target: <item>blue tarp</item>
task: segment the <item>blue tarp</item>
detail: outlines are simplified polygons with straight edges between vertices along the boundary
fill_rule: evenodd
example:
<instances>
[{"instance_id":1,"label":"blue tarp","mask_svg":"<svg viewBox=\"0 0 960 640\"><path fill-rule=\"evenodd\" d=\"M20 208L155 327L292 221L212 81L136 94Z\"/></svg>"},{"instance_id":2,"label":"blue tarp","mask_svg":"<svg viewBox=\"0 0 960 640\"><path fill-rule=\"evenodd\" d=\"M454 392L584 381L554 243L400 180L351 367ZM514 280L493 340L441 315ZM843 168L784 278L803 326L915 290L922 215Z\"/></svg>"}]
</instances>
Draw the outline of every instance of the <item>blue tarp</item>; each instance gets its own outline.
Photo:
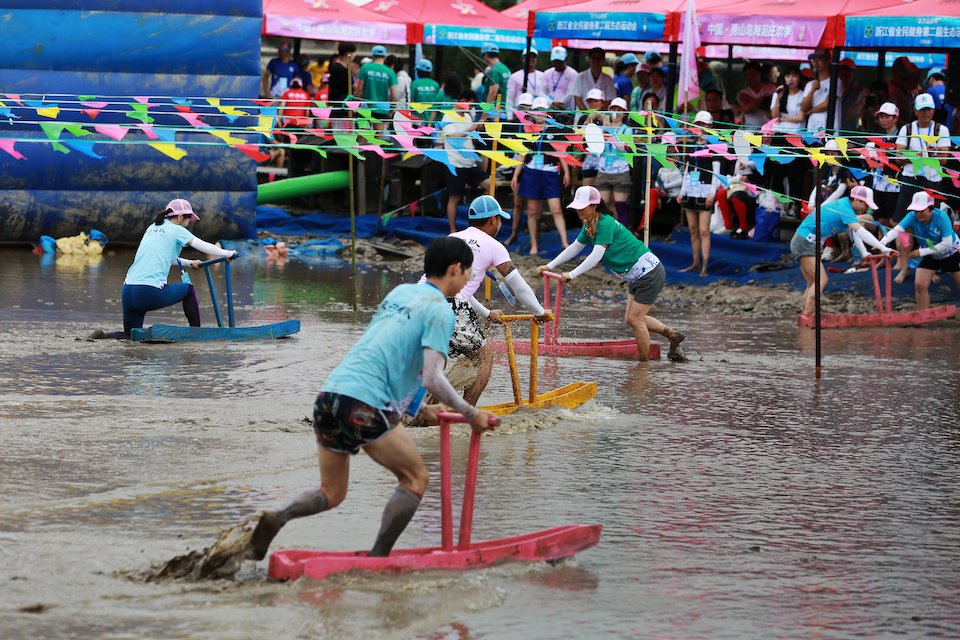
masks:
<instances>
[{"instance_id":1,"label":"blue tarp","mask_svg":"<svg viewBox=\"0 0 960 640\"><path fill-rule=\"evenodd\" d=\"M801 291L805 286L799 267L789 256L789 244L785 242L757 242L750 239L738 240L722 235L712 235L710 276L700 277L698 273L681 273L680 269L691 265L692 257L689 234L687 228L676 228L667 241L651 242L650 248L660 258L667 270L667 283L673 285L700 286L719 281L769 286L788 285ZM350 235L350 217L318 213L295 216L278 207L260 205L257 209L257 225L260 230L280 234ZM386 237L413 240L424 246L435 238L449 232L446 218L420 217L398 217L390 220L385 226ZM868 297L874 297L870 271L854 273L829 273L828 290L850 290ZM936 302L960 299L960 293L949 276L943 276L940 283L931 286L931 298ZM541 234L539 249L545 263L562 250L559 234L554 231ZM357 237L373 237L377 230L377 215L356 216ZM524 231L510 248L511 252L527 256L530 247L528 234ZM894 297L911 299L914 295L913 282L909 281L900 285L894 284ZM789 267L767 271L751 271L758 265L773 265L782 262ZM467 227L466 208L460 207L456 227L461 229ZM505 240L509 234L510 222L505 221L498 239ZM850 263L828 263L828 267L847 269ZM571 230L568 235L571 241L576 237L577 230ZM525 219L521 228L526 229Z\"/></svg>"}]
</instances>

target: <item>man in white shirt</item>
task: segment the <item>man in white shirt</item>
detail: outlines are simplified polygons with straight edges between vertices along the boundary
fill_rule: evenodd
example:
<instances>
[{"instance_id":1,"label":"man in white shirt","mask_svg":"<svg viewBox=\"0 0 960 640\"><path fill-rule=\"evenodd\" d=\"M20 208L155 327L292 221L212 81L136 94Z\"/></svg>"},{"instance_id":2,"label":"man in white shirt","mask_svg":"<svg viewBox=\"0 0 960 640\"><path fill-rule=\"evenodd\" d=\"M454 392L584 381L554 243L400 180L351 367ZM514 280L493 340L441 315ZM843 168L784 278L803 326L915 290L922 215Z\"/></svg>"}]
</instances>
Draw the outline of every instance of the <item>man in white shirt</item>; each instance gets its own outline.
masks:
<instances>
[{"instance_id":1,"label":"man in white shirt","mask_svg":"<svg viewBox=\"0 0 960 640\"><path fill-rule=\"evenodd\" d=\"M528 93L535 97L545 96L545 89L544 72L537 70L538 58L538 50L530 48L529 65L527 69L527 83L526 90L523 89L524 79L524 72L523 68L511 74L507 87L507 109L511 116L518 97L523 93ZM523 51L522 59L526 60L526 50Z\"/></svg>"},{"instance_id":2,"label":"man in white shirt","mask_svg":"<svg viewBox=\"0 0 960 640\"><path fill-rule=\"evenodd\" d=\"M605 60L605 50L596 46L589 53L589 68L578 74L577 78L572 87L571 94L578 110L587 110L586 95L592 89L599 89L604 93L605 107L616 95L613 78L602 71Z\"/></svg>"},{"instance_id":3,"label":"man in white shirt","mask_svg":"<svg viewBox=\"0 0 960 640\"><path fill-rule=\"evenodd\" d=\"M571 111L576 107L571 91L578 75L575 69L566 65L567 51L563 46L555 46L551 52L551 68L544 72L545 95L550 99L552 110L558 110Z\"/></svg>"},{"instance_id":4,"label":"man in white shirt","mask_svg":"<svg viewBox=\"0 0 960 640\"><path fill-rule=\"evenodd\" d=\"M805 86L801 106L802 111L807 117L806 128L812 132L818 129L825 129L827 125L827 111L829 103L829 91L831 82L830 71L830 52L825 49L818 49L808 57L815 74L814 79ZM834 124L834 128L839 128L841 123L841 108L843 87L838 78L838 85Z\"/></svg>"}]
</instances>

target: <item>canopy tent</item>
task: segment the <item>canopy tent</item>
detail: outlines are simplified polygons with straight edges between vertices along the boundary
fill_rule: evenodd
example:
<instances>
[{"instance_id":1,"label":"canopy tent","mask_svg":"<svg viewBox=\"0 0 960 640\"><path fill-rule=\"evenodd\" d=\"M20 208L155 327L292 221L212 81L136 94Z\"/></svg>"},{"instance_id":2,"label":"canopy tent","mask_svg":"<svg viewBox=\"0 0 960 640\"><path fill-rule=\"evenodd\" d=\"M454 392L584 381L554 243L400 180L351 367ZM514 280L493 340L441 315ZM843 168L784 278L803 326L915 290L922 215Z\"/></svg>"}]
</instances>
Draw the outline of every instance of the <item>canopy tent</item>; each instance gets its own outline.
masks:
<instances>
[{"instance_id":1,"label":"canopy tent","mask_svg":"<svg viewBox=\"0 0 960 640\"><path fill-rule=\"evenodd\" d=\"M388 14L376 13L345 0L263 0L263 34L306 39L384 44L406 44L418 42L422 33L417 24L408 22Z\"/></svg>"},{"instance_id":2,"label":"canopy tent","mask_svg":"<svg viewBox=\"0 0 960 640\"><path fill-rule=\"evenodd\" d=\"M935 49L940 50L960 48L960 4L953 0L915 0L911 2L899 2L892 5L882 0L855 0L850 3L856 6L848 10L846 18L838 32L838 42L844 46L877 49L886 48Z\"/></svg>"},{"instance_id":3,"label":"canopy tent","mask_svg":"<svg viewBox=\"0 0 960 640\"><path fill-rule=\"evenodd\" d=\"M431 45L479 47L486 43L492 43L503 49L522 50L526 45L526 23L506 16L476 0L441 0L430 2L419 0L373 0L365 4L363 8L377 15L386 16L414 25L423 25L423 43ZM540 39L533 46L549 48L551 43L548 39Z\"/></svg>"}]
</instances>

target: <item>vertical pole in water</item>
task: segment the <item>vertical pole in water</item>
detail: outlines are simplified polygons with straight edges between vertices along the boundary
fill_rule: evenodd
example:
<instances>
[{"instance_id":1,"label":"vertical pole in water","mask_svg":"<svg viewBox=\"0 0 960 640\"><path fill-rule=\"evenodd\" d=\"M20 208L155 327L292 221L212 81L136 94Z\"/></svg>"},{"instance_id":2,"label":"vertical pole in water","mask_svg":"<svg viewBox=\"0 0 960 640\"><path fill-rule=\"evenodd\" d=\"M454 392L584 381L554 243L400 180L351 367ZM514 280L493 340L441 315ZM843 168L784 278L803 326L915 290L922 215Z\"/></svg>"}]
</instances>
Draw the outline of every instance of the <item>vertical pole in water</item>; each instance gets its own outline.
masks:
<instances>
[{"instance_id":1,"label":"vertical pole in water","mask_svg":"<svg viewBox=\"0 0 960 640\"><path fill-rule=\"evenodd\" d=\"M554 320L552 324L552 344L558 343L559 339L559 329L561 304L563 279L561 278L557 280L555 293L554 312Z\"/></svg>"},{"instance_id":2,"label":"vertical pole in water","mask_svg":"<svg viewBox=\"0 0 960 640\"><path fill-rule=\"evenodd\" d=\"M821 239L821 216L822 194L820 186L822 163L818 161L815 172L815 187L816 191L815 200L815 250L816 254L815 269L815 376L818 381L821 377L821 369L822 349L821 336L822 332L821 325L821 276L822 262Z\"/></svg>"},{"instance_id":3,"label":"vertical pole in water","mask_svg":"<svg viewBox=\"0 0 960 640\"><path fill-rule=\"evenodd\" d=\"M468 465L464 485L464 494L461 513L460 530L458 545L460 550L466 550L470 546L476 490L476 485L479 461L479 453L482 434L472 431L469 449Z\"/></svg>"},{"instance_id":4,"label":"vertical pole in water","mask_svg":"<svg viewBox=\"0 0 960 640\"><path fill-rule=\"evenodd\" d=\"M349 206L351 225L351 247L352 277L354 294L353 299L353 305L354 315L358 310L358 293L356 259L356 234L355 183L354 156L348 149L349 196ZM351 65L348 63L347 67L348 75L348 95L352 94L353 84ZM352 128L354 120L354 113L351 109L349 112L349 121Z\"/></svg>"},{"instance_id":5,"label":"vertical pole in water","mask_svg":"<svg viewBox=\"0 0 960 640\"><path fill-rule=\"evenodd\" d=\"M452 518L452 499L450 447L450 424L446 419L441 417L440 422L440 455L441 477L441 548L447 552L453 549Z\"/></svg>"},{"instance_id":6,"label":"vertical pole in water","mask_svg":"<svg viewBox=\"0 0 960 640\"><path fill-rule=\"evenodd\" d=\"M223 324L221 312L216 295L213 279L209 266L204 265L204 269L208 285L210 291L215 314L217 321L218 327L222 328Z\"/></svg>"},{"instance_id":7,"label":"vertical pole in water","mask_svg":"<svg viewBox=\"0 0 960 640\"><path fill-rule=\"evenodd\" d=\"M230 265L229 261L224 261L225 275L226 297L228 317L228 325L231 329L235 327L235 319L233 302L232 285Z\"/></svg>"},{"instance_id":8,"label":"vertical pole in water","mask_svg":"<svg viewBox=\"0 0 960 640\"><path fill-rule=\"evenodd\" d=\"M523 398L520 385L519 376L517 368L515 352L512 333L509 323L504 323L505 339L513 391L515 403L519 406L523 404Z\"/></svg>"},{"instance_id":9,"label":"vertical pole in water","mask_svg":"<svg viewBox=\"0 0 960 640\"><path fill-rule=\"evenodd\" d=\"M529 403L534 403L537 397L538 377L538 353L539 325L534 318L531 322L530 351L530 369L529 392Z\"/></svg>"},{"instance_id":10,"label":"vertical pole in water","mask_svg":"<svg viewBox=\"0 0 960 640\"><path fill-rule=\"evenodd\" d=\"M646 147L645 170L645 179L643 185L645 193L641 194L644 201L644 216L643 220L644 234L644 244L649 245L651 209L651 200L650 196L652 189L650 183L652 179L652 157L649 150L649 146ZM648 135L647 140L648 145L654 142L652 137ZM648 118L654 118L652 113L645 116ZM651 126L649 122L646 125Z\"/></svg>"}]
</instances>

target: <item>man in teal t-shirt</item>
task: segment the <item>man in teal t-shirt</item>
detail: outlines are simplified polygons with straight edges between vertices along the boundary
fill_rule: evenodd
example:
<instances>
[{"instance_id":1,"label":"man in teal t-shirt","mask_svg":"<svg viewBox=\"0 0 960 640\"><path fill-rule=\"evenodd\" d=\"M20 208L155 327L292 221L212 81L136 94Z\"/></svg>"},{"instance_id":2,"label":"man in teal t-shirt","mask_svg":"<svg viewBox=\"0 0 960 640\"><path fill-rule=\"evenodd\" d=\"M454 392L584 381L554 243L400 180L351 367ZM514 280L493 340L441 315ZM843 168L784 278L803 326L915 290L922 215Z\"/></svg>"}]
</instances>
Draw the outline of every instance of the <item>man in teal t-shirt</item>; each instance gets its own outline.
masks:
<instances>
[{"instance_id":1,"label":"man in teal t-shirt","mask_svg":"<svg viewBox=\"0 0 960 640\"><path fill-rule=\"evenodd\" d=\"M410 102L430 104L434 102L437 95L440 91L439 85L432 77L433 66L430 60L424 58L419 61L415 67L418 77L411 85L410 90Z\"/></svg>"},{"instance_id":2,"label":"man in teal t-shirt","mask_svg":"<svg viewBox=\"0 0 960 640\"><path fill-rule=\"evenodd\" d=\"M383 63L386 56L386 48L381 45L376 45L373 49L371 55L373 61L362 66L358 74L357 93L365 101L372 103L372 115L377 118L384 119L389 117L392 106L396 101L396 94L397 78L395 72ZM373 128L384 129L384 123L375 123Z\"/></svg>"},{"instance_id":3,"label":"man in teal t-shirt","mask_svg":"<svg viewBox=\"0 0 960 640\"><path fill-rule=\"evenodd\" d=\"M479 97L481 101L495 103L499 94L504 102L506 98L507 88L511 73L508 67L499 60L499 49L496 45L487 43L483 46L481 51L488 67L484 73L484 79Z\"/></svg>"}]
</instances>

